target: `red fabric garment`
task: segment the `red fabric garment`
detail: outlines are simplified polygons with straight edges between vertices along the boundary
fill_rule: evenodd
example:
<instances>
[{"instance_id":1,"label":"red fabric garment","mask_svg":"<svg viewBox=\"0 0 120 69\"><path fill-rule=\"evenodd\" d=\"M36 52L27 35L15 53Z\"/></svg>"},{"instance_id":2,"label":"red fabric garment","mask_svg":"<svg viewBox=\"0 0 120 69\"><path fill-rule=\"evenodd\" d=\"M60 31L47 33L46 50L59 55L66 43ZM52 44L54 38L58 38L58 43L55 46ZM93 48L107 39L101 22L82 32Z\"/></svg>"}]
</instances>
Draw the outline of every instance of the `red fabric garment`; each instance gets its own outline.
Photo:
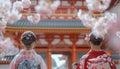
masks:
<instances>
[{"instance_id":1,"label":"red fabric garment","mask_svg":"<svg viewBox=\"0 0 120 69\"><path fill-rule=\"evenodd\" d=\"M105 53L105 52L101 50L101 51L90 50L89 52L80 59L80 69L91 69L89 68L90 66L90 65L94 63L99 64L103 62L106 63L106 62L109 63L110 68L112 69L116 69L116 67L113 61L112 61L110 56ZM96 69L98 68L94 68L92 69Z\"/></svg>"},{"instance_id":2,"label":"red fabric garment","mask_svg":"<svg viewBox=\"0 0 120 69\"><path fill-rule=\"evenodd\" d=\"M78 64L76 68L76 69L80 69L80 64Z\"/></svg>"},{"instance_id":3,"label":"red fabric garment","mask_svg":"<svg viewBox=\"0 0 120 69\"><path fill-rule=\"evenodd\" d=\"M23 50L25 49L21 50L19 54L17 54L13 60L12 60L10 64L10 68L8 69L17 69L20 62L25 59L32 60L36 61L36 63L39 63L41 67L41 69L47 69L47 67L44 61L41 56L36 53L33 49L31 50Z\"/></svg>"}]
</instances>

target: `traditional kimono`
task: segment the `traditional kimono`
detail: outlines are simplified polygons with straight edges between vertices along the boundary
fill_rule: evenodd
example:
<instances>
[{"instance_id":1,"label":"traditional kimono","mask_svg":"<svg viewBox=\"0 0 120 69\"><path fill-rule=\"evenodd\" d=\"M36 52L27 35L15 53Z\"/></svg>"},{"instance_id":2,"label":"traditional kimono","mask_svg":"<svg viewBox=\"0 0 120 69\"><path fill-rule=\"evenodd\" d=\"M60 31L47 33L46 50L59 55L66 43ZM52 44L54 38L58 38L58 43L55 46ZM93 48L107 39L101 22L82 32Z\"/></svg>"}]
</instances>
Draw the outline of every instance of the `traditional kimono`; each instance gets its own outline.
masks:
<instances>
[{"instance_id":1,"label":"traditional kimono","mask_svg":"<svg viewBox=\"0 0 120 69\"><path fill-rule=\"evenodd\" d=\"M8 69L47 69L46 65L41 56L36 53L32 48L32 50L28 50L22 49L24 50L21 50L19 54L15 56L15 57L10 64L10 68Z\"/></svg>"},{"instance_id":2,"label":"traditional kimono","mask_svg":"<svg viewBox=\"0 0 120 69\"><path fill-rule=\"evenodd\" d=\"M90 50L89 52L80 59L80 68L78 69L116 69L116 67L110 56L105 53L105 52L101 50L101 51Z\"/></svg>"},{"instance_id":3,"label":"traditional kimono","mask_svg":"<svg viewBox=\"0 0 120 69\"><path fill-rule=\"evenodd\" d=\"M80 69L80 64L78 64L76 68L76 69Z\"/></svg>"}]
</instances>

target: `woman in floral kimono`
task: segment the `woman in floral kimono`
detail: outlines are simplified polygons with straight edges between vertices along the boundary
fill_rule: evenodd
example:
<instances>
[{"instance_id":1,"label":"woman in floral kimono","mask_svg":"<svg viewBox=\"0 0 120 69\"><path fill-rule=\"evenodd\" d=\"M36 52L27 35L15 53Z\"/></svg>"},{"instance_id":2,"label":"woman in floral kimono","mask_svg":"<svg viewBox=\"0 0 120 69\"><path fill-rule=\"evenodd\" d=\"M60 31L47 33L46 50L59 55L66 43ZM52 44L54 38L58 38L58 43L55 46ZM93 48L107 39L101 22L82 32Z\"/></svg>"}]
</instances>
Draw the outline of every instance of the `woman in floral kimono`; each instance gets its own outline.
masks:
<instances>
[{"instance_id":1,"label":"woman in floral kimono","mask_svg":"<svg viewBox=\"0 0 120 69\"><path fill-rule=\"evenodd\" d=\"M21 50L19 54L18 53L12 61L11 61L10 65L10 69L47 69L46 65L41 56L36 53L33 48L35 44L36 40L36 37L34 33L30 31L27 31L23 33L21 37L21 43L22 43L24 47L25 48Z\"/></svg>"},{"instance_id":2,"label":"woman in floral kimono","mask_svg":"<svg viewBox=\"0 0 120 69\"><path fill-rule=\"evenodd\" d=\"M90 51L86 54L83 56L82 57L80 60L80 69L116 69L116 67L109 54L108 56L105 51L101 49L102 43L104 39L105 38L101 35L98 37L95 36L94 33L91 33L90 35L86 37L86 40L88 40L88 42L91 47Z\"/></svg>"}]
</instances>

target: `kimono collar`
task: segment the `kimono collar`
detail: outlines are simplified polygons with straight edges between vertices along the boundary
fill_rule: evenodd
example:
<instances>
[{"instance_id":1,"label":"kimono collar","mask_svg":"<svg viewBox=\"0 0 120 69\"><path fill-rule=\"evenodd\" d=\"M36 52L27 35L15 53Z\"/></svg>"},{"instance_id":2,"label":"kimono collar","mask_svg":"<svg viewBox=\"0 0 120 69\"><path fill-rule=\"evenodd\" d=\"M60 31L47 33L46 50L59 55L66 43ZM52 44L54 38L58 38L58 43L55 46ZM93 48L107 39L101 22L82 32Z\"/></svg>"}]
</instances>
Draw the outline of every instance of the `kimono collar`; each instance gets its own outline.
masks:
<instances>
[{"instance_id":1,"label":"kimono collar","mask_svg":"<svg viewBox=\"0 0 120 69\"><path fill-rule=\"evenodd\" d=\"M20 52L20 54L27 55L28 53L28 55L32 54L36 54L36 53L33 49L29 50L22 49Z\"/></svg>"}]
</instances>

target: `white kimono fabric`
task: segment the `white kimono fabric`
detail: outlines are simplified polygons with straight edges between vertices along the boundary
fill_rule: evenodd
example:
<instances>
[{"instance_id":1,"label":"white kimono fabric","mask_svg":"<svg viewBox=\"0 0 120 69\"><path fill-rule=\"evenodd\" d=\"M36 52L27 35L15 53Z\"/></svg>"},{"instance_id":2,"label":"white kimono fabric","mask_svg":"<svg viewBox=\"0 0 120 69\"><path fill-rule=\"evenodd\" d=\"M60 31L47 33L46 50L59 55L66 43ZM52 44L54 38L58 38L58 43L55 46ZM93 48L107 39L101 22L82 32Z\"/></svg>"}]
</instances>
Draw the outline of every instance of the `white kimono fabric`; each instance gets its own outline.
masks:
<instances>
[{"instance_id":1,"label":"white kimono fabric","mask_svg":"<svg viewBox=\"0 0 120 69\"><path fill-rule=\"evenodd\" d=\"M10 68L8 69L47 69L46 65L44 61L41 56L36 53L32 48L32 50L28 50L22 49L24 50L21 50L19 54L15 56L15 58L11 61L10 66Z\"/></svg>"}]
</instances>

